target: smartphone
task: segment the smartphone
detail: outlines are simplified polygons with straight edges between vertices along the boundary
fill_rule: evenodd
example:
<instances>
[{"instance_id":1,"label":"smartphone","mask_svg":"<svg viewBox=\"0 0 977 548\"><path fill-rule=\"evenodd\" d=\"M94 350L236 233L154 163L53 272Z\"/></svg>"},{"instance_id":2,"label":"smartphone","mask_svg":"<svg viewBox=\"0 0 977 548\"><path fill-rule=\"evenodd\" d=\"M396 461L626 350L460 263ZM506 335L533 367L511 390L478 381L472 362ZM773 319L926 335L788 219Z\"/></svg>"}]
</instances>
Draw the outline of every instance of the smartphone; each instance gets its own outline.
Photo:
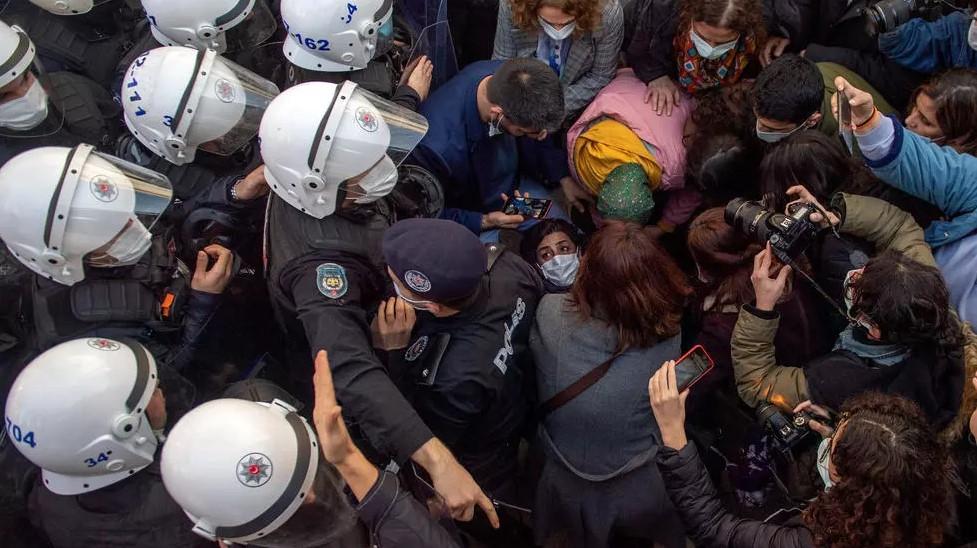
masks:
<instances>
[{"instance_id":1,"label":"smartphone","mask_svg":"<svg viewBox=\"0 0 977 548\"><path fill-rule=\"evenodd\" d=\"M510 197L503 207L503 213L510 215L521 215L528 218L541 219L547 215L552 204L552 200L536 198L514 197Z\"/></svg>"},{"instance_id":2,"label":"smartphone","mask_svg":"<svg viewBox=\"0 0 977 548\"><path fill-rule=\"evenodd\" d=\"M839 134L843 140L850 154L853 152L853 137L851 111L850 99L844 91L839 91L837 95Z\"/></svg>"},{"instance_id":3,"label":"smartphone","mask_svg":"<svg viewBox=\"0 0 977 548\"><path fill-rule=\"evenodd\" d=\"M676 361L676 379L679 393L690 388L700 380L710 371L714 368L714 361L701 345L696 345Z\"/></svg>"}]
</instances>

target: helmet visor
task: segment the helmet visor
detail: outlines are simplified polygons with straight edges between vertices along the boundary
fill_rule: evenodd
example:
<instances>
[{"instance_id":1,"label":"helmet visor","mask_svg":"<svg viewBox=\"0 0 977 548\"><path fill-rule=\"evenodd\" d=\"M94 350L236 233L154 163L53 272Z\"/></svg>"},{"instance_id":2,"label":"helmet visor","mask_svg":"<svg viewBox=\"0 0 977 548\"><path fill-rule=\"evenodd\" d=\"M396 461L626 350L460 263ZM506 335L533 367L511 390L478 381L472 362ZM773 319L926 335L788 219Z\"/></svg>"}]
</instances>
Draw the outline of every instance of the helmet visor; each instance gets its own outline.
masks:
<instances>
[{"instance_id":1,"label":"helmet visor","mask_svg":"<svg viewBox=\"0 0 977 548\"><path fill-rule=\"evenodd\" d=\"M211 153L226 156L240 149L257 135L261 119L269 104L279 93L277 86L270 81L228 60L217 57L204 85L189 137L190 142L201 142L199 148ZM227 120L236 118L236 123L224 132L216 132L214 128L225 128L229 125Z\"/></svg>"},{"instance_id":2,"label":"helmet visor","mask_svg":"<svg viewBox=\"0 0 977 548\"><path fill-rule=\"evenodd\" d=\"M396 166L400 165L414 149L427 132L428 128L428 121L420 114L382 98L358 86L353 95L353 99L362 98L369 102L383 121L389 130L390 137L386 153ZM354 113L356 123L366 129L377 123L370 120L370 113L357 109Z\"/></svg>"},{"instance_id":3,"label":"helmet visor","mask_svg":"<svg viewBox=\"0 0 977 548\"><path fill-rule=\"evenodd\" d=\"M228 53L243 51L262 44L272 36L277 29L277 22L265 0L256 0L253 9L241 23L225 31L225 40Z\"/></svg>"},{"instance_id":4,"label":"helmet visor","mask_svg":"<svg viewBox=\"0 0 977 548\"><path fill-rule=\"evenodd\" d=\"M87 186L92 196L100 202L116 202L123 214L128 213L128 218L118 232L103 245L89 253L85 259L86 264L97 267L110 267L134 264L148 250L151 239L151 230L170 204L173 194L172 188L165 176L111 156L93 152L82 169L78 184Z\"/></svg>"}]
</instances>

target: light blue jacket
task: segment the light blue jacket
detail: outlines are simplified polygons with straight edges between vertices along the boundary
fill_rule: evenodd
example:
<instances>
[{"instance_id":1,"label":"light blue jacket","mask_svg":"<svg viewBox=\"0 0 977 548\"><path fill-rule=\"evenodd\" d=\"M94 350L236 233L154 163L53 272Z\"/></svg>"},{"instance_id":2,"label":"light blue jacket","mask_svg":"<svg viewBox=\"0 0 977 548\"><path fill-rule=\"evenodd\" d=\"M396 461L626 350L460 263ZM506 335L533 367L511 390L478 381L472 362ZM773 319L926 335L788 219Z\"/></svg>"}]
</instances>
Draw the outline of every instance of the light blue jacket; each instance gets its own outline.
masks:
<instances>
[{"instance_id":1,"label":"light blue jacket","mask_svg":"<svg viewBox=\"0 0 977 548\"><path fill-rule=\"evenodd\" d=\"M905 129L897 122L890 118L891 130L883 122L877 130L886 133L891 132L891 145L883 155L878 156L867 151L865 139L859 136L859 141L866 158L866 163L876 176L888 184L939 207L949 219L934 221L925 231L927 243L935 249L959 240L977 231L977 157L967 154L961 154L949 147L941 147Z\"/></svg>"},{"instance_id":2,"label":"light blue jacket","mask_svg":"<svg viewBox=\"0 0 977 548\"><path fill-rule=\"evenodd\" d=\"M964 67L977 68L977 52L969 46L967 38L970 24L970 16L956 12L931 22L920 19L914 19L879 37L879 51L897 63L909 69L928 74L955 67Z\"/></svg>"}]
</instances>

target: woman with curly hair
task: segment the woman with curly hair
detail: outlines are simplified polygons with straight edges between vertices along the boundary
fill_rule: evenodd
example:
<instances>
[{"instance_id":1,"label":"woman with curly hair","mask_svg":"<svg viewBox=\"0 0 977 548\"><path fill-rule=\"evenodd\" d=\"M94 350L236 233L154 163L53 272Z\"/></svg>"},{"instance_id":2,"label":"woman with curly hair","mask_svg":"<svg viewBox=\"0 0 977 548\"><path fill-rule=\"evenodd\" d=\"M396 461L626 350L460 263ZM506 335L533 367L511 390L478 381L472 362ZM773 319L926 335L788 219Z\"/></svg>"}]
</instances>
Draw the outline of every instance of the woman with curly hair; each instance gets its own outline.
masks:
<instances>
[{"instance_id":1,"label":"woman with curly hair","mask_svg":"<svg viewBox=\"0 0 977 548\"><path fill-rule=\"evenodd\" d=\"M689 535L696 545L731 547L908 548L938 546L943 543L954 516L953 464L950 456L929 425L927 418L915 403L897 396L868 393L849 399L843 407L835 430L812 419L810 425L825 437L819 450L818 468L827 488L805 511L800 522L778 525L738 518L723 508L694 444L688 443L684 429L686 392L677 391L674 361L665 363L649 381L649 395L653 412L661 432L664 446L658 454L658 464L670 498L682 516ZM823 410L807 408L819 413Z\"/></svg>"},{"instance_id":2,"label":"woman with curly hair","mask_svg":"<svg viewBox=\"0 0 977 548\"><path fill-rule=\"evenodd\" d=\"M639 78L648 85L645 100L656 112L671 115L672 107L679 104L681 90L691 94L738 82L747 70L758 68L757 57L766 39L761 0L645 0L649 2L640 13L640 20L627 52L628 61Z\"/></svg>"},{"instance_id":3,"label":"woman with curly hair","mask_svg":"<svg viewBox=\"0 0 977 548\"><path fill-rule=\"evenodd\" d=\"M559 76L565 97L566 120L572 120L614 76L623 38L623 12L617 0L502 0L499 7L493 59L536 58L547 63Z\"/></svg>"}]
</instances>

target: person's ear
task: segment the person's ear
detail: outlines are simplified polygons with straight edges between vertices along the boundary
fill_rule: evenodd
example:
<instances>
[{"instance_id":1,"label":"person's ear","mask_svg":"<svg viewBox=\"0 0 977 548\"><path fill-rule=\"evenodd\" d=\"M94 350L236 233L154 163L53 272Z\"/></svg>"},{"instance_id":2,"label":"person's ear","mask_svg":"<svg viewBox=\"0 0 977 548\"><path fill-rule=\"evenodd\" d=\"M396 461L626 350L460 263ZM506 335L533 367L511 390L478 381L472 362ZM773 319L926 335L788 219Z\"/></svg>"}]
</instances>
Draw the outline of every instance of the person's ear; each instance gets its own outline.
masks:
<instances>
[{"instance_id":1,"label":"person's ear","mask_svg":"<svg viewBox=\"0 0 977 548\"><path fill-rule=\"evenodd\" d=\"M436 316L440 315L444 311L444 307L440 304L433 302L431 302L426 304L424 309Z\"/></svg>"},{"instance_id":2,"label":"person's ear","mask_svg":"<svg viewBox=\"0 0 977 548\"><path fill-rule=\"evenodd\" d=\"M490 108L490 112L493 118L493 119L497 119L503 115L504 113L503 109L500 106L496 105L492 105Z\"/></svg>"},{"instance_id":3,"label":"person's ear","mask_svg":"<svg viewBox=\"0 0 977 548\"><path fill-rule=\"evenodd\" d=\"M808 118L807 123L812 128L818 125L822 119L822 112L815 112Z\"/></svg>"}]
</instances>

